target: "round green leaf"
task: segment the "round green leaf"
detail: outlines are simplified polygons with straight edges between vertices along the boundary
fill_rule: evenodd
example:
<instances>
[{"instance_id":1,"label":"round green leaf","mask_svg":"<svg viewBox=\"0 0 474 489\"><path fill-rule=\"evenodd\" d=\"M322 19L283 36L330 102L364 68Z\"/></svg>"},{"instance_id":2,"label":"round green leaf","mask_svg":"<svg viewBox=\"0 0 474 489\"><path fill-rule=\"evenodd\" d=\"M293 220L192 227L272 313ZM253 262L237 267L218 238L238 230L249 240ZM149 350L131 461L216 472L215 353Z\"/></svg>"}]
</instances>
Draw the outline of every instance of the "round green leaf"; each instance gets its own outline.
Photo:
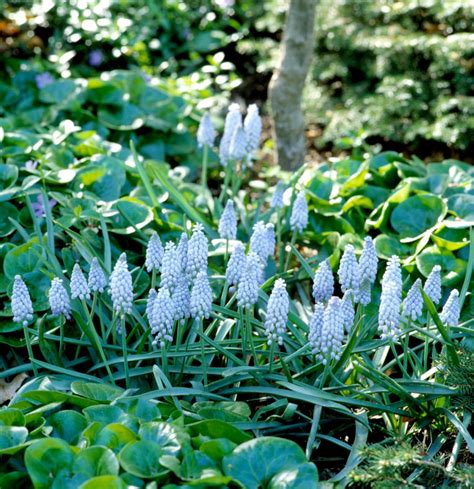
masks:
<instances>
[{"instance_id":1,"label":"round green leaf","mask_svg":"<svg viewBox=\"0 0 474 489\"><path fill-rule=\"evenodd\" d=\"M178 434L175 428L171 424L163 422L148 422L150 423L145 423L140 427L139 434L142 439L154 442L161 447L163 454L167 455L176 456L179 454L181 447L178 438Z\"/></svg>"},{"instance_id":2,"label":"round green leaf","mask_svg":"<svg viewBox=\"0 0 474 489\"><path fill-rule=\"evenodd\" d=\"M117 387L106 384L102 384L90 382L76 381L71 384L71 388L72 392L80 396L81 396L98 401L112 401L118 398L123 393L123 389Z\"/></svg>"},{"instance_id":3,"label":"round green leaf","mask_svg":"<svg viewBox=\"0 0 474 489\"><path fill-rule=\"evenodd\" d=\"M95 406L91 406L83 410L87 419L91 422L95 421L104 424L108 424L118 422L120 418L124 413L119 407L110 405L99 405Z\"/></svg>"},{"instance_id":4,"label":"round green leaf","mask_svg":"<svg viewBox=\"0 0 474 489\"><path fill-rule=\"evenodd\" d=\"M112 209L116 210L119 212L116 216L112 217L113 229L114 232L122 234L130 234L135 232L135 228L141 229L153 219L153 215L150 208L142 201L133 197L125 197L118 200L112 205Z\"/></svg>"},{"instance_id":5,"label":"round green leaf","mask_svg":"<svg viewBox=\"0 0 474 489\"><path fill-rule=\"evenodd\" d=\"M87 427L88 423L84 416L75 411L69 410L63 410L52 415L49 419L49 424L53 427L52 436L54 437L63 439L72 445L76 444L82 431Z\"/></svg>"},{"instance_id":6,"label":"round green leaf","mask_svg":"<svg viewBox=\"0 0 474 489\"><path fill-rule=\"evenodd\" d=\"M35 489L47 489L51 487L55 479L70 473L74 458L74 453L71 447L65 441L55 438L45 438L35 442L26 449L25 454L25 464Z\"/></svg>"},{"instance_id":7,"label":"round green leaf","mask_svg":"<svg viewBox=\"0 0 474 489\"><path fill-rule=\"evenodd\" d=\"M20 445L25 442L28 436L28 431L25 427L17 426L0 426L0 451L5 449L9 449L16 446Z\"/></svg>"},{"instance_id":8,"label":"round green leaf","mask_svg":"<svg viewBox=\"0 0 474 489\"><path fill-rule=\"evenodd\" d=\"M410 247L400 242L400 240L388 235L381 234L375 238L374 243L377 254L380 258L389 259L391 256L396 255L402 257L410 253Z\"/></svg>"},{"instance_id":9,"label":"round green leaf","mask_svg":"<svg viewBox=\"0 0 474 489\"><path fill-rule=\"evenodd\" d=\"M9 219L9 218L13 219L17 221L19 212L15 206L8 202L0 202L0 215L3 219L0 219L0 237L6 236L10 234L15 230L15 226L13 224Z\"/></svg>"},{"instance_id":10,"label":"round green leaf","mask_svg":"<svg viewBox=\"0 0 474 489\"><path fill-rule=\"evenodd\" d=\"M247 489L257 489L263 487L267 487L273 477L282 472L292 469L297 469L300 465L308 463L303 451L297 444L291 441L274 437L265 437L249 441L237 447L232 454L225 456L222 463L225 474L231 476L239 482Z\"/></svg>"},{"instance_id":11,"label":"round green leaf","mask_svg":"<svg viewBox=\"0 0 474 489\"><path fill-rule=\"evenodd\" d=\"M420 272L426 277L431 273L432 268L436 265L441 265L441 276L445 285L452 286L462 279L466 268L466 261L456 258L449 250L441 250L436 246L432 246L427 248L416 257L417 266Z\"/></svg>"},{"instance_id":12,"label":"round green leaf","mask_svg":"<svg viewBox=\"0 0 474 489\"><path fill-rule=\"evenodd\" d=\"M305 463L296 468L290 469L280 472L271 479L268 489L316 489L319 487L318 480L318 472L316 466L311 463Z\"/></svg>"},{"instance_id":13,"label":"round green leaf","mask_svg":"<svg viewBox=\"0 0 474 489\"><path fill-rule=\"evenodd\" d=\"M448 250L453 251L460 249L469 244L468 233L466 229L452 228L443 226L435 232L432 236L433 241L441 248L444 248Z\"/></svg>"},{"instance_id":14,"label":"round green leaf","mask_svg":"<svg viewBox=\"0 0 474 489\"><path fill-rule=\"evenodd\" d=\"M103 428L96 436L94 442L97 445L101 445L106 446L117 453L126 445L131 442L136 441L137 437L135 433L128 428L118 423L112 423Z\"/></svg>"},{"instance_id":15,"label":"round green leaf","mask_svg":"<svg viewBox=\"0 0 474 489\"><path fill-rule=\"evenodd\" d=\"M130 443L122 449L119 455L120 464L124 470L138 477L147 478L154 478L167 471L159 462L161 456L164 455L162 448L157 444L148 440L143 440Z\"/></svg>"},{"instance_id":16,"label":"round green leaf","mask_svg":"<svg viewBox=\"0 0 474 489\"><path fill-rule=\"evenodd\" d=\"M84 483L78 489L126 489L127 487L126 483L119 477L114 475L105 475L103 476L95 477Z\"/></svg>"},{"instance_id":17,"label":"round green leaf","mask_svg":"<svg viewBox=\"0 0 474 489\"><path fill-rule=\"evenodd\" d=\"M439 222L443 219L447 211L447 207L444 201L440 198L434 195L428 194L423 194L410 197L396 206L391 215L390 222L393 228L403 237L414 237L419 235Z\"/></svg>"},{"instance_id":18,"label":"round green leaf","mask_svg":"<svg viewBox=\"0 0 474 489\"><path fill-rule=\"evenodd\" d=\"M19 409L9 408L2 408L0 411L0 426L25 426L25 418L23 414Z\"/></svg>"},{"instance_id":19,"label":"round green leaf","mask_svg":"<svg viewBox=\"0 0 474 489\"><path fill-rule=\"evenodd\" d=\"M455 212L457 216L467 221L474 222L474 195L469 194L457 194L453 195L448 198L448 202L449 210Z\"/></svg>"},{"instance_id":20,"label":"round green leaf","mask_svg":"<svg viewBox=\"0 0 474 489\"><path fill-rule=\"evenodd\" d=\"M35 237L24 244L17 246L6 254L4 261L4 271L6 276L12 280L17 274L24 275L38 270L42 263L41 257L42 249Z\"/></svg>"},{"instance_id":21,"label":"round green leaf","mask_svg":"<svg viewBox=\"0 0 474 489\"><path fill-rule=\"evenodd\" d=\"M0 191L12 187L16 182L18 178L18 174L19 172L17 167L13 165L7 164L0 164Z\"/></svg>"},{"instance_id":22,"label":"round green leaf","mask_svg":"<svg viewBox=\"0 0 474 489\"><path fill-rule=\"evenodd\" d=\"M73 472L84 476L89 479L97 476L112 475L118 475L119 471L119 464L114 452L107 448L102 446L94 446L81 450L76 457L73 466Z\"/></svg>"}]
</instances>

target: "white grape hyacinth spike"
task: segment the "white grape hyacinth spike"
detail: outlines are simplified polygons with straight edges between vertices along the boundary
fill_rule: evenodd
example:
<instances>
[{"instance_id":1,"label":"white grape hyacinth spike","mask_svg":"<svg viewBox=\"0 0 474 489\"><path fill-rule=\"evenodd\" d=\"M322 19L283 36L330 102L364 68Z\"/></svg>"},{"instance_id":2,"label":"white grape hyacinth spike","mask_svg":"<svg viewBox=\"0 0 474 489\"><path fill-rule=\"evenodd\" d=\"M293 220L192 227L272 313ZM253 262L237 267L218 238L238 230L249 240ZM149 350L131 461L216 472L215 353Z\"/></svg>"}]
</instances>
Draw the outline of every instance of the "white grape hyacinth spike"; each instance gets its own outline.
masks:
<instances>
[{"instance_id":1,"label":"white grape hyacinth spike","mask_svg":"<svg viewBox=\"0 0 474 489\"><path fill-rule=\"evenodd\" d=\"M426 280L424 287L425 292L434 304L438 304L441 298L441 268L439 265L435 265L432 269L430 274Z\"/></svg>"},{"instance_id":2,"label":"white grape hyacinth spike","mask_svg":"<svg viewBox=\"0 0 474 489\"><path fill-rule=\"evenodd\" d=\"M63 285L63 281L55 276L52 281L48 294L51 311L54 316L64 315L66 319L70 319L71 315L71 305L69 296L66 290Z\"/></svg>"},{"instance_id":3,"label":"white grape hyacinth spike","mask_svg":"<svg viewBox=\"0 0 474 489\"><path fill-rule=\"evenodd\" d=\"M128 268L126 253L122 253L116 263L112 272L110 279L110 294L112 298L113 308L116 314L123 316L126 314L131 313L133 305L133 285L132 276Z\"/></svg>"},{"instance_id":4,"label":"white grape hyacinth spike","mask_svg":"<svg viewBox=\"0 0 474 489\"><path fill-rule=\"evenodd\" d=\"M458 326L460 317L460 312L459 293L457 289L453 289L450 294L439 316L442 323L449 327L454 327Z\"/></svg>"},{"instance_id":5,"label":"white grape hyacinth spike","mask_svg":"<svg viewBox=\"0 0 474 489\"><path fill-rule=\"evenodd\" d=\"M155 231L149 240L146 251L145 267L146 267L148 274L154 270L159 271L161 266L164 253L164 250L160 239L157 233Z\"/></svg>"},{"instance_id":6,"label":"white grape hyacinth spike","mask_svg":"<svg viewBox=\"0 0 474 489\"><path fill-rule=\"evenodd\" d=\"M71 292L71 298L74 299L78 298L81 300L90 299L90 290L86 279L78 263L76 263L73 268L70 284Z\"/></svg>"},{"instance_id":7,"label":"white grape hyacinth spike","mask_svg":"<svg viewBox=\"0 0 474 489\"><path fill-rule=\"evenodd\" d=\"M153 341L154 345L159 344L161 348L165 347L167 342L172 342L173 336L172 338L174 318L174 306L168 289L164 287L160 288L154 301L150 324L152 333L155 337Z\"/></svg>"},{"instance_id":8,"label":"white grape hyacinth spike","mask_svg":"<svg viewBox=\"0 0 474 489\"><path fill-rule=\"evenodd\" d=\"M339 281L341 286L342 291L345 292L350 289L355 290L359 287L360 279L360 275L359 266L355 255L355 251L353 245L349 244L345 247L343 255L340 261L338 272Z\"/></svg>"},{"instance_id":9,"label":"white grape hyacinth spike","mask_svg":"<svg viewBox=\"0 0 474 489\"><path fill-rule=\"evenodd\" d=\"M242 116L241 112L240 107L237 103L234 103L229 106L229 109L225 119L224 132L220 142L219 151L219 156L222 167L226 167L229 161L230 157L230 147L232 138L236 128L242 125Z\"/></svg>"},{"instance_id":10,"label":"white grape hyacinth spike","mask_svg":"<svg viewBox=\"0 0 474 489\"><path fill-rule=\"evenodd\" d=\"M197 133L198 147L208 146L209 147L213 147L216 136L216 132L209 113L205 112L200 122Z\"/></svg>"},{"instance_id":11,"label":"white grape hyacinth spike","mask_svg":"<svg viewBox=\"0 0 474 489\"><path fill-rule=\"evenodd\" d=\"M367 279L372 285L376 279L378 263L378 259L377 255L373 241L371 237L365 237L364 242L362 253L359 259L359 263L360 277L361 282Z\"/></svg>"},{"instance_id":12,"label":"white grape hyacinth spike","mask_svg":"<svg viewBox=\"0 0 474 489\"><path fill-rule=\"evenodd\" d=\"M192 317L200 320L209 318L212 311L212 290L209 283L207 272L200 271L197 276L192 288L190 302L190 309Z\"/></svg>"},{"instance_id":13,"label":"white grape hyacinth spike","mask_svg":"<svg viewBox=\"0 0 474 489\"><path fill-rule=\"evenodd\" d=\"M20 275L16 275L14 279L11 301L11 305L14 322L22 324L23 326L27 326L29 322L33 319L33 307L30 295L27 287Z\"/></svg>"},{"instance_id":14,"label":"white grape hyacinth spike","mask_svg":"<svg viewBox=\"0 0 474 489\"><path fill-rule=\"evenodd\" d=\"M202 224L198 223L194 226L192 235L188 243L187 268L188 276L193 279L195 278L200 271L205 271L207 274L208 256L208 240L204 233Z\"/></svg>"},{"instance_id":15,"label":"white grape hyacinth spike","mask_svg":"<svg viewBox=\"0 0 474 489\"><path fill-rule=\"evenodd\" d=\"M107 285L107 279L99 263L98 259L95 256L92 260L88 276L88 284L90 291L94 293L98 292L99 293L103 293Z\"/></svg>"},{"instance_id":16,"label":"white grape hyacinth spike","mask_svg":"<svg viewBox=\"0 0 474 489\"><path fill-rule=\"evenodd\" d=\"M236 239L237 231L237 219L234 207L234 204L232 200L228 200L225 207L223 212L219 221L218 229L219 233L221 239L232 240Z\"/></svg>"},{"instance_id":17,"label":"white grape hyacinth spike","mask_svg":"<svg viewBox=\"0 0 474 489\"><path fill-rule=\"evenodd\" d=\"M332 296L334 292L334 277L328 259L325 259L319 266L314 276L313 282L312 293L315 303L322 302L327 302Z\"/></svg>"},{"instance_id":18,"label":"white grape hyacinth spike","mask_svg":"<svg viewBox=\"0 0 474 489\"><path fill-rule=\"evenodd\" d=\"M417 279L412 286L408 292L403 302L402 307L402 312L404 317L409 318L414 321L422 315L423 309L423 298L421 292L421 280Z\"/></svg>"},{"instance_id":19,"label":"white grape hyacinth spike","mask_svg":"<svg viewBox=\"0 0 474 489\"><path fill-rule=\"evenodd\" d=\"M249 309L258 301L259 283L262 273L261 268L261 261L258 255L254 252L250 252L246 258L245 268L238 284L237 293L238 306Z\"/></svg>"},{"instance_id":20,"label":"white grape hyacinth spike","mask_svg":"<svg viewBox=\"0 0 474 489\"><path fill-rule=\"evenodd\" d=\"M308 205L306 200L306 196L304 191L300 191L297 196L293 204L292 210L290 218L290 226L293 231L302 232L307 227L308 223Z\"/></svg>"},{"instance_id":21,"label":"white grape hyacinth spike","mask_svg":"<svg viewBox=\"0 0 474 489\"><path fill-rule=\"evenodd\" d=\"M246 263L245 250L243 245L241 242L237 242L235 245L227 264L226 273L226 279L229 286L234 286L238 284L243 273L244 268Z\"/></svg>"},{"instance_id":22,"label":"white grape hyacinth spike","mask_svg":"<svg viewBox=\"0 0 474 489\"><path fill-rule=\"evenodd\" d=\"M282 279L277 279L274 286L268 302L267 311L267 316L264 325L267 338L267 344L270 345L276 342L281 346L283 343L283 336L285 333L288 319L289 307L289 299L285 281Z\"/></svg>"}]
</instances>

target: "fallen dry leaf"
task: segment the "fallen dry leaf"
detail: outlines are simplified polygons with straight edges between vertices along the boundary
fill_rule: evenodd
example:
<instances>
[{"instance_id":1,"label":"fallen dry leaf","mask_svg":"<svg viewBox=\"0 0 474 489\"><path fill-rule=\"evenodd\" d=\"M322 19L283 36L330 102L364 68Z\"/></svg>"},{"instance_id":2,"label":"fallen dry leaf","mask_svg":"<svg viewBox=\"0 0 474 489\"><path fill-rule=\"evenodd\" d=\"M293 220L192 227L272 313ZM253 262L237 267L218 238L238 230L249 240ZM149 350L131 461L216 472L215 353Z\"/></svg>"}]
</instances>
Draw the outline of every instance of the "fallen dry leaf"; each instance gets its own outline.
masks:
<instances>
[{"instance_id":1,"label":"fallen dry leaf","mask_svg":"<svg viewBox=\"0 0 474 489\"><path fill-rule=\"evenodd\" d=\"M15 378L11 382L7 382L0 378L0 405L12 399L21 386L24 380L28 377L24 372L14 377Z\"/></svg>"}]
</instances>

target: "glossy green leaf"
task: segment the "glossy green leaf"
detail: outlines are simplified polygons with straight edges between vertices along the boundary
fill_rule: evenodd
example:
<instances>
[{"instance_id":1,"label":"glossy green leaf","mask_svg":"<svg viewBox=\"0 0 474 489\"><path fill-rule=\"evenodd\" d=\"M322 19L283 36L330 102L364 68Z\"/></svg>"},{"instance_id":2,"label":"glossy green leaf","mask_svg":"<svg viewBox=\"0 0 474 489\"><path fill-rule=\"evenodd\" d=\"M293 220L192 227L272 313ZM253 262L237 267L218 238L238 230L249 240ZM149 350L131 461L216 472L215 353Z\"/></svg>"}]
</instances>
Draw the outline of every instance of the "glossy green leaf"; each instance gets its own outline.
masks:
<instances>
[{"instance_id":1,"label":"glossy green leaf","mask_svg":"<svg viewBox=\"0 0 474 489\"><path fill-rule=\"evenodd\" d=\"M138 477L145 478L154 478L168 471L160 464L160 457L164 454L162 448L157 444L148 440L142 440L130 443L122 449L119 455L120 464L124 470Z\"/></svg>"},{"instance_id":2,"label":"glossy green leaf","mask_svg":"<svg viewBox=\"0 0 474 489\"><path fill-rule=\"evenodd\" d=\"M92 446L94 447L83 448L76 456L72 469L75 474L80 474L88 478L92 478L97 476L112 475L118 475L119 471L119 464L114 452L107 448L102 446Z\"/></svg>"}]
</instances>

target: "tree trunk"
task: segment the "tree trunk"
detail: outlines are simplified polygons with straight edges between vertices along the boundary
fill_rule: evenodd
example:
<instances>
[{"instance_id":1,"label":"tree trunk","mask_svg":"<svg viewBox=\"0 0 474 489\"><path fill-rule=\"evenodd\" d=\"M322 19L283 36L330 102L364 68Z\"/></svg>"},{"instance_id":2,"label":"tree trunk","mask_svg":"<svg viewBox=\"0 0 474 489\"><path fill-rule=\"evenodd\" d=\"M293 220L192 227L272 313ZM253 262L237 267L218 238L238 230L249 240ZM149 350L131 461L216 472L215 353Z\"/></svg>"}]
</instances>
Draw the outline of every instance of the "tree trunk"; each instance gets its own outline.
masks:
<instances>
[{"instance_id":1,"label":"tree trunk","mask_svg":"<svg viewBox=\"0 0 474 489\"><path fill-rule=\"evenodd\" d=\"M310 66L314 49L315 8L317 0L291 0L286 20L283 40L281 46L281 57L278 68L275 69L270 85L269 95L273 117L274 138L276 141L278 162L283 169L290 170L298 167L304 162L305 150L305 122L301 104L302 95L306 79Z\"/></svg>"}]
</instances>

